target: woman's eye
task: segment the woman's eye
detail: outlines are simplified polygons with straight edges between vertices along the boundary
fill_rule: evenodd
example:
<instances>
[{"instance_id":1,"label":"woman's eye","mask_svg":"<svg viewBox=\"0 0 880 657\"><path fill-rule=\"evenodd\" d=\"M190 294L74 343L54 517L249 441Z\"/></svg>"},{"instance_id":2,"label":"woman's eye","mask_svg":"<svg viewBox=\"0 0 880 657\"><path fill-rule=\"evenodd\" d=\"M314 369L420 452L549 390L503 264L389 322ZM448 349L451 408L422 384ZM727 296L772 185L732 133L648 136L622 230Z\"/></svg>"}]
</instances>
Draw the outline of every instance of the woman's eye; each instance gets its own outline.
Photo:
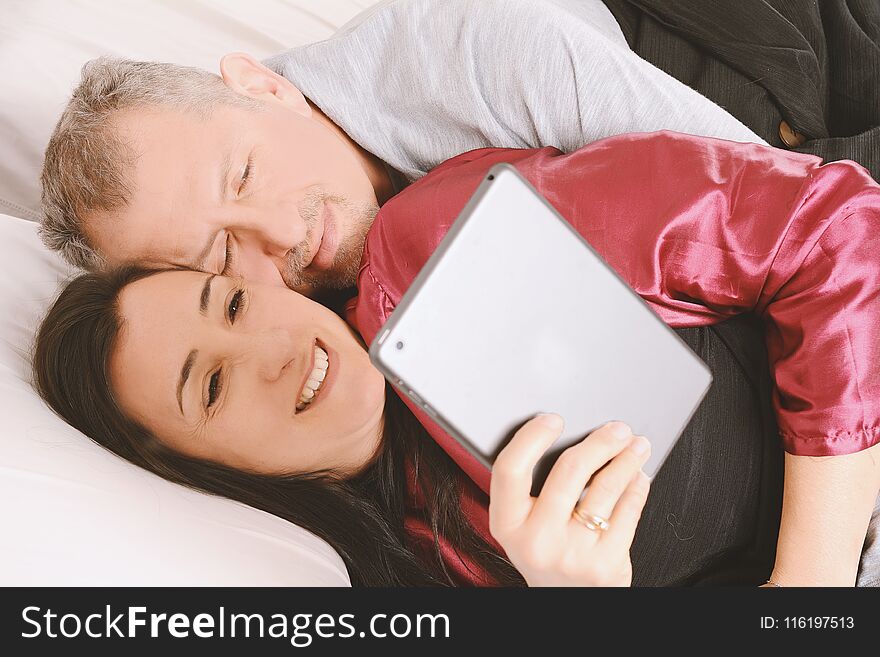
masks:
<instances>
[{"instance_id":1,"label":"woman's eye","mask_svg":"<svg viewBox=\"0 0 880 657\"><path fill-rule=\"evenodd\" d=\"M253 175L253 168L254 170L253 160L252 156L249 156L246 164L242 172L238 193L241 194L245 190L249 183Z\"/></svg>"},{"instance_id":2,"label":"woman's eye","mask_svg":"<svg viewBox=\"0 0 880 657\"><path fill-rule=\"evenodd\" d=\"M207 407L211 407L216 401L221 387L220 382L220 378L221 370L217 370L211 377L209 381L208 392L208 400Z\"/></svg>"},{"instance_id":3,"label":"woman's eye","mask_svg":"<svg viewBox=\"0 0 880 657\"><path fill-rule=\"evenodd\" d=\"M238 289L233 295L230 301L227 311L229 322L234 323L238 314L242 307L244 302L244 290Z\"/></svg>"}]
</instances>

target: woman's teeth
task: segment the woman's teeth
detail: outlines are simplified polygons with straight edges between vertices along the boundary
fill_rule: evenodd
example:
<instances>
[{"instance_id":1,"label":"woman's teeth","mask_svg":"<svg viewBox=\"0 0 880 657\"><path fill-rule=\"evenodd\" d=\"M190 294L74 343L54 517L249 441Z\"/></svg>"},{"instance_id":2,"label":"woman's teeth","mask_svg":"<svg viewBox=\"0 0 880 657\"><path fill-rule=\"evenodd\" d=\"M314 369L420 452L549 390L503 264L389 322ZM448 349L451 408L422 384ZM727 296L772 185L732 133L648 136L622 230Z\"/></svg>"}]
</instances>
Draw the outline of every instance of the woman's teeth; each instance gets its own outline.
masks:
<instances>
[{"instance_id":1,"label":"woman's teeth","mask_svg":"<svg viewBox=\"0 0 880 657\"><path fill-rule=\"evenodd\" d=\"M310 374L301 394L296 407L297 411L305 409L312 401L320 389L325 378L329 363L329 358L326 352L320 347L315 344L314 351L314 369Z\"/></svg>"}]
</instances>

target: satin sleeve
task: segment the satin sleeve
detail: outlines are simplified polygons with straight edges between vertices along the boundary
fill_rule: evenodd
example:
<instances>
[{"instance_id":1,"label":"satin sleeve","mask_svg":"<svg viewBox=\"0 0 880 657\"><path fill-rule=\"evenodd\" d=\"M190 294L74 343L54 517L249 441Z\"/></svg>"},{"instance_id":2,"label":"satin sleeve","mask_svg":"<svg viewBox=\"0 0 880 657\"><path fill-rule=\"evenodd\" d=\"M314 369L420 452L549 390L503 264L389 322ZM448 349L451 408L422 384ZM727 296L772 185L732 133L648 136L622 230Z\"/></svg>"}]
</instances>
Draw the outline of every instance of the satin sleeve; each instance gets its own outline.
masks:
<instances>
[{"instance_id":1,"label":"satin sleeve","mask_svg":"<svg viewBox=\"0 0 880 657\"><path fill-rule=\"evenodd\" d=\"M665 133L623 139L614 147L613 164L595 178L590 202L612 210L613 221L567 207L579 229L669 325L679 327L713 323L742 312L754 312L764 319L771 372L774 378L774 404L784 448L792 454L820 456L846 454L866 449L877 442L880 423L880 246L880 188L860 165L845 161L824 164L816 157L758 146ZM611 181L621 177L629 179L625 186Z\"/></svg>"},{"instance_id":2,"label":"satin sleeve","mask_svg":"<svg viewBox=\"0 0 880 657\"><path fill-rule=\"evenodd\" d=\"M566 155L553 148L529 150L479 149L448 161L383 206L368 237L359 283L360 294L348 314L369 343L493 163L505 161L516 167L609 263L670 327L700 326L716 323L742 312L754 312L764 318L774 390L774 402L784 448L792 454L823 456L856 452L876 444L880 427L880 294L880 188L859 165L846 161L823 164L817 157L756 145L664 132L623 135L595 142ZM529 254L517 254L527 268Z\"/></svg>"}]
</instances>

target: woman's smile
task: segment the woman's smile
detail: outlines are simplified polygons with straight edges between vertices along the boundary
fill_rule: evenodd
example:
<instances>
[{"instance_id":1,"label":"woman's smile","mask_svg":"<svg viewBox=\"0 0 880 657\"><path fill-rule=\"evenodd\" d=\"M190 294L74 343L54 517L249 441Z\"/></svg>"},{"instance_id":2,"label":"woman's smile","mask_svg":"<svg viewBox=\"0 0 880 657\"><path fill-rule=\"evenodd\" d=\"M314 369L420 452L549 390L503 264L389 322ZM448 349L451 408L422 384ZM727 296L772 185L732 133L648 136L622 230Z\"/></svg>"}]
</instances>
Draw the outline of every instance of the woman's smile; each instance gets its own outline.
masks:
<instances>
[{"instance_id":1,"label":"woman's smile","mask_svg":"<svg viewBox=\"0 0 880 657\"><path fill-rule=\"evenodd\" d=\"M319 393L322 389L328 371L329 363L329 357L327 353L319 344L316 339L313 347L312 356L307 368L306 380L301 384L296 406L296 412L302 412L310 408L316 401Z\"/></svg>"}]
</instances>

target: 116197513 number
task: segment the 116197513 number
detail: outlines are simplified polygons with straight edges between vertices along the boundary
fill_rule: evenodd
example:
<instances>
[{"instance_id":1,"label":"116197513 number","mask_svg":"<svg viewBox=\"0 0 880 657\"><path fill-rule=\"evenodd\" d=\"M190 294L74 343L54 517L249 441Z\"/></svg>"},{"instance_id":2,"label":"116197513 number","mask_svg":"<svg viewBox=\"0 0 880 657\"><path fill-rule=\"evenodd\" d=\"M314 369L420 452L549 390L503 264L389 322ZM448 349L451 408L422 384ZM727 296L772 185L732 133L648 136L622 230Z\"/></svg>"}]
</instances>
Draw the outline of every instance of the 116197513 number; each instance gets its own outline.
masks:
<instances>
[{"instance_id":1,"label":"116197513 number","mask_svg":"<svg viewBox=\"0 0 880 657\"><path fill-rule=\"evenodd\" d=\"M782 625L785 629L854 629L854 618L846 616L791 616L789 617L784 617Z\"/></svg>"}]
</instances>

